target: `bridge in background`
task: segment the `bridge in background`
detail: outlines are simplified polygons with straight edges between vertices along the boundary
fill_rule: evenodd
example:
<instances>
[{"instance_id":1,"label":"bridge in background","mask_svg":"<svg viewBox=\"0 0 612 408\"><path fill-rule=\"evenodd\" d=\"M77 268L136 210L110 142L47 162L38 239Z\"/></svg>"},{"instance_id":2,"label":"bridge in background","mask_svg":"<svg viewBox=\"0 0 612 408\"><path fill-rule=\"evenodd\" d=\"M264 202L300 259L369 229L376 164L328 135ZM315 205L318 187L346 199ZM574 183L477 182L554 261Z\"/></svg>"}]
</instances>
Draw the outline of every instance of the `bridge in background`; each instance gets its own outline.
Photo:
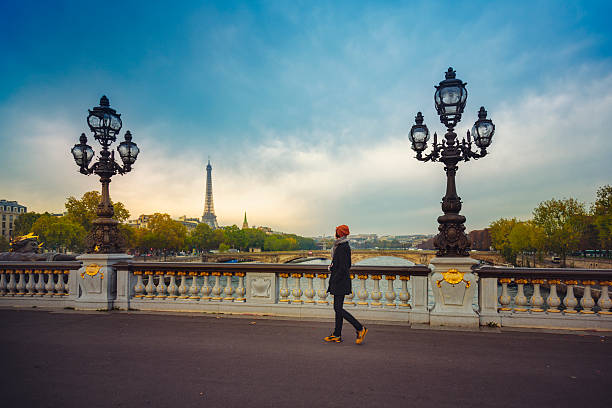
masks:
<instances>
[{"instance_id":1,"label":"bridge in background","mask_svg":"<svg viewBox=\"0 0 612 408\"><path fill-rule=\"evenodd\" d=\"M243 252L221 253L207 253L202 256L202 262L226 262L230 261L249 262L278 263L288 263L306 259L330 259L330 250L315 250L313 251L296 251L274 252ZM394 257L404 259L412 262L418 264L428 265L431 259L435 258L435 251L431 250L361 250L357 249L352 251L352 260L354 264L367 259L379 257ZM500 265L505 263L499 254L495 252L477 252L471 252L471 257L478 260L484 261L489 264Z\"/></svg>"}]
</instances>

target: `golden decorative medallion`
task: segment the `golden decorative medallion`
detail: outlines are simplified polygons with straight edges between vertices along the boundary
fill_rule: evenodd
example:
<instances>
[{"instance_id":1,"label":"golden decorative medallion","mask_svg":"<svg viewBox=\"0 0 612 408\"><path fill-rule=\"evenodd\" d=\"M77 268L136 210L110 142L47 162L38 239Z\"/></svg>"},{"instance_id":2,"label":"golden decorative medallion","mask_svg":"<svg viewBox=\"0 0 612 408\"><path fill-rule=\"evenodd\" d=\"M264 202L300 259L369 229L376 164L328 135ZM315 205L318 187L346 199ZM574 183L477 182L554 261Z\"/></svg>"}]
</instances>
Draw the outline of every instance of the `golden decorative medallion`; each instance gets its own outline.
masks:
<instances>
[{"instance_id":1,"label":"golden decorative medallion","mask_svg":"<svg viewBox=\"0 0 612 408\"><path fill-rule=\"evenodd\" d=\"M470 282L464 279L465 272L460 272L456 269L450 269L446 272L442 272L443 279L437 280L436 285L441 288L441 281L445 281L452 285L455 285L461 282L466 282L466 288L469 288L471 284Z\"/></svg>"},{"instance_id":2,"label":"golden decorative medallion","mask_svg":"<svg viewBox=\"0 0 612 408\"><path fill-rule=\"evenodd\" d=\"M102 266L95 264L91 264L87 266L86 269L85 273L90 276L94 276L98 274L98 273L102 267Z\"/></svg>"}]
</instances>

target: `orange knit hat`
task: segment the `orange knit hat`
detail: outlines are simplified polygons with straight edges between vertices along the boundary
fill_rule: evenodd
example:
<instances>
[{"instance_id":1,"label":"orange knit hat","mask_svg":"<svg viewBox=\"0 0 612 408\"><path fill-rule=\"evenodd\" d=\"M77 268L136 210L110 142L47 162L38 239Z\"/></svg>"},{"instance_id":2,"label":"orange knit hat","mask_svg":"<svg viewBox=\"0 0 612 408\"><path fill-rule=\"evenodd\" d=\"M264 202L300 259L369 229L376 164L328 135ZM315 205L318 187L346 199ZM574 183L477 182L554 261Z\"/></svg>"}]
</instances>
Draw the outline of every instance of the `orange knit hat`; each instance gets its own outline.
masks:
<instances>
[{"instance_id":1,"label":"orange knit hat","mask_svg":"<svg viewBox=\"0 0 612 408\"><path fill-rule=\"evenodd\" d=\"M348 226L343 224L343 225L338 226L336 229L336 235L339 237L347 236L350 234Z\"/></svg>"}]
</instances>

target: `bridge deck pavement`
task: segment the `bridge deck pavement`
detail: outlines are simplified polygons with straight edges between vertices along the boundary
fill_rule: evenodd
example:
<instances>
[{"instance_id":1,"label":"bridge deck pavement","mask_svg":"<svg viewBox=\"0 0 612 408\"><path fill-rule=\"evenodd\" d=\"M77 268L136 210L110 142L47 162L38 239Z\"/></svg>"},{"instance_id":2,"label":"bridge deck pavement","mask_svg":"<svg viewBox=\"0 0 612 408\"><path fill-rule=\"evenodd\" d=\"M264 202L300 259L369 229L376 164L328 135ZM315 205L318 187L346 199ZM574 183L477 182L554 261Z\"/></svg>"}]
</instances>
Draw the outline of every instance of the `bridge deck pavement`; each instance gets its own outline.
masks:
<instances>
[{"instance_id":1,"label":"bridge deck pavement","mask_svg":"<svg viewBox=\"0 0 612 408\"><path fill-rule=\"evenodd\" d=\"M426 407L609 406L612 375L612 338L609 333L555 334L541 332L420 330L403 326L371 325L365 345L354 345L353 330L345 326L346 341L341 344L327 344L320 339L330 331L330 323L160 314L14 310L0 310L0 405L4 407L298 407Z\"/></svg>"}]
</instances>

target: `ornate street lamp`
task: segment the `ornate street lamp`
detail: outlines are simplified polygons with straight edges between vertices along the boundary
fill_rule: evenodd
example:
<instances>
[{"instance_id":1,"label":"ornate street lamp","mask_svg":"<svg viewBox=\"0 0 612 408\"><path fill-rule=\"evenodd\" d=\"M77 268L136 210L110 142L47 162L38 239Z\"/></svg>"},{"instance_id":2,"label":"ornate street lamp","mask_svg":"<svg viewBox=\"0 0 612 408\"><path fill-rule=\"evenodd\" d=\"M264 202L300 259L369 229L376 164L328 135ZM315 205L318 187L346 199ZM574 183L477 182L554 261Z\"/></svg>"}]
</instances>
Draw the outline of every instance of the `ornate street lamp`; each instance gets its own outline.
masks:
<instances>
[{"instance_id":1,"label":"ornate street lamp","mask_svg":"<svg viewBox=\"0 0 612 408\"><path fill-rule=\"evenodd\" d=\"M114 210L110 200L109 189L109 184L113 175L118 174L122 175L130 171L137 158L140 149L132 141L131 131L126 132L124 141L120 143L117 149L124 165L119 165L114 158L114 151L109 150L110 145L116 141L116 137L122 126L121 115L111 108L107 96L102 96L99 106L89 110L87 121L95 139L101 144L102 148L99 160L89 167L95 151L87 144L87 138L83 132L79 138L80 143L75 145L71 150L76 163L79 167L79 171L86 175L95 174L99 176L102 186L102 197L97 209L98 218L93 221L93 229L84 240L87 253L120 253L124 251L125 240L118 230L118 222L112 218Z\"/></svg>"},{"instance_id":2,"label":"ornate street lamp","mask_svg":"<svg viewBox=\"0 0 612 408\"><path fill-rule=\"evenodd\" d=\"M423 156L429 140L429 131L420 112L416 115L415 122L410 131L409 137L413 150L417 153L416 158L421 161L440 161L444 163L447 177L447 184L446 193L442 200L442 208L444 215L438 217L439 227L439 232L434 241L438 256L450 257L457 256L469 256L470 242L465 233L465 217L459 214L461 207L461 200L456 191L455 180L458 162L481 158L487 154L486 148L490 145L495 129L493 122L487 118L487 112L482 106L478 113L478 118L471 131L467 131L467 140L458 141L454 129L461 119L467 98L466 84L456 78L456 72L450 67L445 75L446 79L440 82L436 89L434 97L436 109L442 123L447 127L447 131L442 142L438 144L436 132L434 134L432 152ZM474 138L473 143L479 148L481 152L472 151L472 137Z\"/></svg>"}]
</instances>

